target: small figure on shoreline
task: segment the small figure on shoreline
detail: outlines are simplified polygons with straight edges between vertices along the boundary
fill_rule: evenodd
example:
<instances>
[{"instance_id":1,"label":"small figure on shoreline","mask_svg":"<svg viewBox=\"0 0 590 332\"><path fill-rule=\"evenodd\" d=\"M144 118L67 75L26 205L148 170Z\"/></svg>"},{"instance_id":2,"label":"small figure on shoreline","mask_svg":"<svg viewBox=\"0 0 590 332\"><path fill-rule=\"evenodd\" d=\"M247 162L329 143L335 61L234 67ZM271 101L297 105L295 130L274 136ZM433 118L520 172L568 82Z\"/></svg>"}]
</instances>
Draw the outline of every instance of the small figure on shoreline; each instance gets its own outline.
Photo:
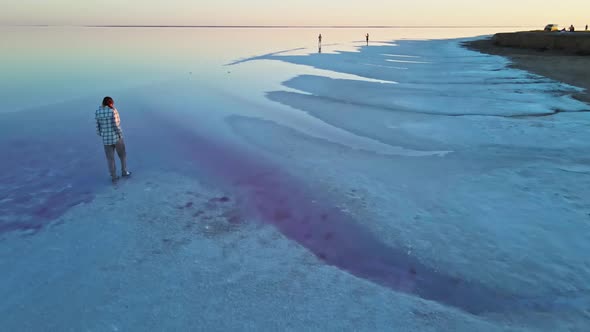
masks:
<instances>
[{"instance_id":1,"label":"small figure on shoreline","mask_svg":"<svg viewBox=\"0 0 590 332\"><path fill-rule=\"evenodd\" d=\"M369 33L367 33L366 36L366 43L368 47L369 41Z\"/></svg>"},{"instance_id":2,"label":"small figure on shoreline","mask_svg":"<svg viewBox=\"0 0 590 332\"><path fill-rule=\"evenodd\" d=\"M318 39L318 53L321 53L322 51L322 36L323 35L319 34Z\"/></svg>"},{"instance_id":3,"label":"small figure on shoreline","mask_svg":"<svg viewBox=\"0 0 590 332\"><path fill-rule=\"evenodd\" d=\"M570 25L569 30L571 32L575 32L575 27L572 25Z\"/></svg>"},{"instance_id":4,"label":"small figure on shoreline","mask_svg":"<svg viewBox=\"0 0 590 332\"><path fill-rule=\"evenodd\" d=\"M122 173L122 177L128 177L132 174L127 170L126 157L126 150L122 132L118 110L114 106L114 102L112 98L107 96L103 100L102 104L95 112L96 127L97 133L102 139L110 174L113 183L116 183L119 178L116 173L115 152L116 151L120 160Z\"/></svg>"},{"instance_id":5,"label":"small figure on shoreline","mask_svg":"<svg viewBox=\"0 0 590 332\"><path fill-rule=\"evenodd\" d=\"M585 31L588 31L588 25L585 26Z\"/></svg>"}]
</instances>

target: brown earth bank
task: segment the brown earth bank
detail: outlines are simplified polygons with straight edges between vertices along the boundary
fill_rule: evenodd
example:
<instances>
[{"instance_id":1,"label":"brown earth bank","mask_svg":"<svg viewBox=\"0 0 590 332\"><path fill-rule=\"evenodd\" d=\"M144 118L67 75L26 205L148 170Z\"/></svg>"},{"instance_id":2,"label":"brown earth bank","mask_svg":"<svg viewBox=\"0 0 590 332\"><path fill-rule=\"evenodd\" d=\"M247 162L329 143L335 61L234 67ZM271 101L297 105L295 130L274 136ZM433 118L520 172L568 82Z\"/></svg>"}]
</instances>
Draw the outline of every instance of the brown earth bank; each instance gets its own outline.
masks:
<instances>
[{"instance_id":1,"label":"brown earth bank","mask_svg":"<svg viewBox=\"0 0 590 332\"><path fill-rule=\"evenodd\" d=\"M499 46L515 47L542 50L558 50L567 53L582 55L590 55L590 32L585 31L577 32L566 32L522 31L524 32L502 33L497 33L492 37L492 41Z\"/></svg>"},{"instance_id":2,"label":"brown earth bank","mask_svg":"<svg viewBox=\"0 0 590 332\"><path fill-rule=\"evenodd\" d=\"M503 56L508 58L512 61L511 67L521 69L565 83L585 89L585 91L574 95L575 98L590 104L590 55L582 55L576 54L569 49L526 48L520 47L513 47L503 46L497 42L499 33L493 37L462 43L466 48L483 53ZM590 44L590 33L581 32L578 34L587 36ZM543 34L543 32L530 32L536 34ZM553 35L557 33L545 33Z\"/></svg>"}]
</instances>

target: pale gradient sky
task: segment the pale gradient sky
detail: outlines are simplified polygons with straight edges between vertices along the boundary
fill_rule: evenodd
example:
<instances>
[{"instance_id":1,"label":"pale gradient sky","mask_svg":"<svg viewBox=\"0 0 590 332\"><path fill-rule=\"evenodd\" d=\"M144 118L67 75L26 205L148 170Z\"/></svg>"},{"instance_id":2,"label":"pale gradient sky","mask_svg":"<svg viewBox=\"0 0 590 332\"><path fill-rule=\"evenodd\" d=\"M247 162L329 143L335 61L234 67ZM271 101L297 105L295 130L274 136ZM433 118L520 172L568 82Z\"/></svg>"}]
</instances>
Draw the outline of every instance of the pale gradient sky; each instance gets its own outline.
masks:
<instances>
[{"instance_id":1,"label":"pale gradient sky","mask_svg":"<svg viewBox=\"0 0 590 332\"><path fill-rule=\"evenodd\" d=\"M570 0L560 1L538 0L495 0L491 1L469 0L407 0L403 1L385 0L245 0L105 0L99 1L77 0L0 0L0 24L101 25L117 24L128 25L397 25L409 26L424 25L543 25L547 23L555 23L563 26L571 24L580 25L590 23L590 0Z\"/></svg>"}]
</instances>

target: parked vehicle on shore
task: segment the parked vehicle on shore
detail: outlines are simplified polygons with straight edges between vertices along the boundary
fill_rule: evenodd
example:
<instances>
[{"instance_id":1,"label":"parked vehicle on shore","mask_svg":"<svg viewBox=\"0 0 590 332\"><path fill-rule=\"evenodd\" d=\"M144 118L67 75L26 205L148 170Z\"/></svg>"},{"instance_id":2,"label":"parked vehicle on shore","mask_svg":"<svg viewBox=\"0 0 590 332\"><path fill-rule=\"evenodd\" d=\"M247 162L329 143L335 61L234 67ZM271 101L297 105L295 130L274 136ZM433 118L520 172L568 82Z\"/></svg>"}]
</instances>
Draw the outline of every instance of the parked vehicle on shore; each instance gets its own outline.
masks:
<instances>
[{"instance_id":1,"label":"parked vehicle on shore","mask_svg":"<svg viewBox=\"0 0 590 332\"><path fill-rule=\"evenodd\" d=\"M558 25L556 24L549 24L545 26L544 31L558 31L559 29Z\"/></svg>"}]
</instances>

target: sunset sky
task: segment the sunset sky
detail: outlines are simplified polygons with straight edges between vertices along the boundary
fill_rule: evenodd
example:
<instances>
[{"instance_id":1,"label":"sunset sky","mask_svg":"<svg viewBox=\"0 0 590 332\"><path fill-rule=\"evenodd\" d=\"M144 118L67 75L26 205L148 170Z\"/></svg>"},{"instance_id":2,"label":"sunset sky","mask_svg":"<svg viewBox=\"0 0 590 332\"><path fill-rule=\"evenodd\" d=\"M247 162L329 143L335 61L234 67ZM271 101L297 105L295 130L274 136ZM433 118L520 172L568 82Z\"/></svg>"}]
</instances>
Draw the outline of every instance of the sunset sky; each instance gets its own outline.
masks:
<instances>
[{"instance_id":1,"label":"sunset sky","mask_svg":"<svg viewBox=\"0 0 590 332\"><path fill-rule=\"evenodd\" d=\"M566 2L515 0L476 1L472 0L425 0L405 1L383 0L248 0L217 0L213 1L193 0L105 0L99 1L77 0L0 0L0 25L46 24L53 25L210 25L390 25L399 26L450 25L454 26L475 25L530 25L535 26L553 23L564 25L574 24L579 25L590 23L590 0L571 0Z\"/></svg>"}]
</instances>

